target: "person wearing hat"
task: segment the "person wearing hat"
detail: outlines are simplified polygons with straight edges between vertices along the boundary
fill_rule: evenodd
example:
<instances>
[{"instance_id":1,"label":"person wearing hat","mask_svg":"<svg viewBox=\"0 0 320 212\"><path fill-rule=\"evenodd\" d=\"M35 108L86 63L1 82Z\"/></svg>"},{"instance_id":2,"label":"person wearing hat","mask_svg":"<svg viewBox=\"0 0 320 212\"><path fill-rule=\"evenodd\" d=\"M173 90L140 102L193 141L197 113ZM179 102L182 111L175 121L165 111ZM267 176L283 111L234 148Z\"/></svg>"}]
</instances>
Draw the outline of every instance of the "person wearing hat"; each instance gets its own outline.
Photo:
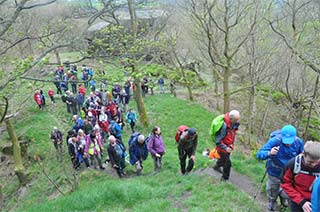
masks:
<instances>
[{"instance_id":1,"label":"person wearing hat","mask_svg":"<svg viewBox=\"0 0 320 212\"><path fill-rule=\"evenodd\" d=\"M317 212L320 210L313 210L313 205L311 203L311 196L312 190L317 189L315 181L320 175L320 143L316 141L307 141L304 146L304 150L303 153L290 160L287 165L282 180L281 188L286 192L290 199L290 211L299 212Z\"/></svg>"},{"instance_id":2,"label":"person wearing hat","mask_svg":"<svg viewBox=\"0 0 320 212\"><path fill-rule=\"evenodd\" d=\"M130 164L135 166L137 175L140 176L143 168L142 162L147 159L148 153L147 144L146 144L144 135L140 134L136 139L132 141L129 145Z\"/></svg>"},{"instance_id":3,"label":"person wearing hat","mask_svg":"<svg viewBox=\"0 0 320 212\"><path fill-rule=\"evenodd\" d=\"M182 174L188 174L193 169L195 158L196 148L197 150L198 138L197 133L195 128L189 128L181 133L180 139L179 139L177 148L178 148L179 157L180 163L180 169ZM188 165L186 168L186 162L187 156L189 159Z\"/></svg>"},{"instance_id":4,"label":"person wearing hat","mask_svg":"<svg viewBox=\"0 0 320 212\"><path fill-rule=\"evenodd\" d=\"M239 111L235 110L231 110L231 111L226 113L224 116L224 122L220 130L216 133L215 137L216 149L220 157L217 161L213 169L221 173L222 173L221 181L225 181L229 180L231 168L232 164L230 159L230 155L234 148L234 144L236 136L236 133L240 125L239 121L240 119L240 115Z\"/></svg>"},{"instance_id":5,"label":"person wearing hat","mask_svg":"<svg viewBox=\"0 0 320 212\"><path fill-rule=\"evenodd\" d=\"M297 135L296 128L291 125L285 125L282 129L272 132L269 139L265 145L259 150L257 154L257 158L261 160L267 160L266 167L266 171L268 175L267 186L266 185L268 200L268 210L275 211L277 207L277 197L279 196L282 204L284 205L283 199L284 200L288 198L286 194L280 188L281 179L283 175L285 167L289 160L302 153L304 148L304 144L302 140Z\"/></svg>"}]
</instances>

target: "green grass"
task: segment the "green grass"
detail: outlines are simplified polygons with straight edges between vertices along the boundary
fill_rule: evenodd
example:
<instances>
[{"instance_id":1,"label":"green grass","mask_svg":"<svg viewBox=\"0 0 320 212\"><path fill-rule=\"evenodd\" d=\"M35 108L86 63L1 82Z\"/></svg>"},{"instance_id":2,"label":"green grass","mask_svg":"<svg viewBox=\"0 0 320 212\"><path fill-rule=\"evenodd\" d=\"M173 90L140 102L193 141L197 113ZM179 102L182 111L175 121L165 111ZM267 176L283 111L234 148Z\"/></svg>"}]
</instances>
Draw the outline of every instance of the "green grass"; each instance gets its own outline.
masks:
<instances>
[{"instance_id":1,"label":"green grass","mask_svg":"<svg viewBox=\"0 0 320 212\"><path fill-rule=\"evenodd\" d=\"M144 163L143 176L126 179L119 179L102 172L87 170L80 174L81 183L78 189L70 194L67 181L71 179L71 163L66 153L62 163L56 160L54 148L49 139L49 135L53 126L59 126L65 133L68 129L65 105L60 102L57 109L51 105L44 111L39 111L35 106L26 110L30 115L16 123L17 132L24 131L26 137L32 140L29 149L30 159L39 154L43 159L40 166L32 159L27 170L33 175L33 180L27 190L27 194L18 198L12 198L6 205L6 209L13 211L146 211L181 211L185 210L192 211L246 211L249 206L252 211L262 211L257 205L252 205L251 201L247 194L239 191L231 185L223 183L213 177L200 176L193 173L187 176L180 176L179 169L179 163L174 136L179 125L184 124L197 129L199 136L199 143L197 152L195 169L205 168L212 163L201 155L203 149L214 146L209 140L209 127L214 115L199 105L188 101L174 98L167 94L163 95L148 96L144 101L147 107L150 124L147 130L138 125L136 129L145 134L149 134L154 125L160 126L167 150L163 160L163 171L155 176L151 175L153 171L153 162L150 155ZM258 169L262 171L263 165L248 157L244 158L236 153L232 158L235 169L256 173ZM44 167L50 177L59 185L61 190L67 194L64 196L60 195L40 170ZM17 183L12 183L9 190L5 187L4 193L8 194L13 191ZM129 130L125 129L124 140L127 144ZM128 165L127 170L131 174L134 169ZM135 108L133 101L129 106Z\"/></svg>"}]
</instances>

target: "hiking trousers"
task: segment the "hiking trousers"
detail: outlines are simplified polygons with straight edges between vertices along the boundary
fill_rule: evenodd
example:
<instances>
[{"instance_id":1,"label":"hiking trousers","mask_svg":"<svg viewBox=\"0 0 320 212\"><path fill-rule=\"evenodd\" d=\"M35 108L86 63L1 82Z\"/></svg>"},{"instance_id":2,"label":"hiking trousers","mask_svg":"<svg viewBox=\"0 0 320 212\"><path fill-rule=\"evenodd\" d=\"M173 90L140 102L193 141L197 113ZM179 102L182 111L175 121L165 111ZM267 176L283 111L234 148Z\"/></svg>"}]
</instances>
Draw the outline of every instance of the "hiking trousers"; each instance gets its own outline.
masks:
<instances>
[{"instance_id":1,"label":"hiking trousers","mask_svg":"<svg viewBox=\"0 0 320 212\"><path fill-rule=\"evenodd\" d=\"M218 168L223 167L223 173L222 175L223 179L228 180L230 176L230 173L232 164L230 158L230 153L227 153L219 152L220 158L217 160L216 165Z\"/></svg>"},{"instance_id":2,"label":"hiking trousers","mask_svg":"<svg viewBox=\"0 0 320 212\"><path fill-rule=\"evenodd\" d=\"M159 157L153 156L154 164L154 171L156 172L161 170L162 168L162 156Z\"/></svg>"},{"instance_id":3,"label":"hiking trousers","mask_svg":"<svg viewBox=\"0 0 320 212\"><path fill-rule=\"evenodd\" d=\"M191 157L193 152L193 148L187 149L183 149L178 147L179 156L180 162L181 173L184 174L187 172L189 172L193 169L194 163L194 161L189 158ZM186 159L188 156L189 160L187 168L186 167Z\"/></svg>"}]
</instances>

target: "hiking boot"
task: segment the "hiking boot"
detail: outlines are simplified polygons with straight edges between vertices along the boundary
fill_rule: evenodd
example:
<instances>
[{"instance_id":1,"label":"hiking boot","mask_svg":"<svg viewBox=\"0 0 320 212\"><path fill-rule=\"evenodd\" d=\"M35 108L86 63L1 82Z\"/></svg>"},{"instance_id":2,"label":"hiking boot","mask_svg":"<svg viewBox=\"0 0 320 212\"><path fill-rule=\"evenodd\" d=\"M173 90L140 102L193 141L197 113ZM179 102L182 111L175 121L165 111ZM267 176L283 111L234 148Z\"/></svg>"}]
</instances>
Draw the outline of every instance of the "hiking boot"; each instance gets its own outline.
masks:
<instances>
[{"instance_id":1,"label":"hiking boot","mask_svg":"<svg viewBox=\"0 0 320 212\"><path fill-rule=\"evenodd\" d=\"M223 182L224 182L228 183L229 181L229 179L222 177L221 177L220 181Z\"/></svg>"},{"instance_id":2,"label":"hiking boot","mask_svg":"<svg viewBox=\"0 0 320 212\"><path fill-rule=\"evenodd\" d=\"M269 201L268 204L268 210L271 211L276 211L277 206L276 208L276 202L272 201Z\"/></svg>"},{"instance_id":3,"label":"hiking boot","mask_svg":"<svg viewBox=\"0 0 320 212\"><path fill-rule=\"evenodd\" d=\"M222 168L223 167L219 167L215 165L213 168L214 170L222 174L223 173Z\"/></svg>"}]
</instances>

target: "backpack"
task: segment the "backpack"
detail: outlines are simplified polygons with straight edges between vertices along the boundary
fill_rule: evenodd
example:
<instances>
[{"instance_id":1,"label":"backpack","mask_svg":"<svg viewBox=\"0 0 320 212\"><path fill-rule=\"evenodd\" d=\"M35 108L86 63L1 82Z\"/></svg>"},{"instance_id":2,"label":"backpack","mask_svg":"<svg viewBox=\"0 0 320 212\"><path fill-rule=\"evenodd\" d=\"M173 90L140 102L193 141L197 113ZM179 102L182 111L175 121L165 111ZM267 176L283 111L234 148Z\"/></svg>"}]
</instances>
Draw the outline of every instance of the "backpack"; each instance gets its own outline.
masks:
<instances>
[{"instance_id":1,"label":"backpack","mask_svg":"<svg viewBox=\"0 0 320 212\"><path fill-rule=\"evenodd\" d=\"M320 173L312 172L305 171L301 170L301 166L302 154L299 154L299 155L295 157L294 167L293 171L294 175L296 175L300 173L311 175L318 177L320 177Z\"/></svg>"},{"instance_id":2,"label":"backpack","mask_svg":"<svg viewBox=\"0 0 320 212\"><path fill-rule=\"evenodd\" d=\"M129 148L136 140L137 142L138 136L141 134L139 132L137 132L133 133L130 137L130 138L128 142Z\"/></svg>"},{"instance_id":3,"label":"backpack","mask_svg":"<svg viewBox=\"0 0 320 212\"><path fill-rule=\"evenodd\" d=\"M177 131L175 137L176 142L179 142L180 138L180 137L182 133L183 132L189 129L189 127L185 125L180 125L182 126L179 126Z\"/></svg>"},{"instance_id":4,"label":"backpack","mask_svg":"<svg viewBox=\"0 0 320 212\"><path fill-rule=\"evenodd\" d=\"M64 102L65 103L67 98L66 95L62 95L61 98L62 102Z\"/></svg>"},{"instance_id":5,"label":"backpack","mask_svg":"<svg viewBox=\"0 0 320 212\"><path fill-rule=\"evenodd\" d=\"M210 129L210 133L209 133L212 138L212 141L216 142L215 141L215 135L222 129L224 122L224 115L220 115L216 117L212 120L212 121Z\"/></svg>"},{"instance_id":6,"label":"backpack","mask_svg":"<svg viewBox=\"0 0 320 212\"><path fill-rule=\"evenodd\" d=\"M109 125L110 134L116 136L117 133L115 129L115 123L113 123Z\"/></svg>"}]
</instances>

